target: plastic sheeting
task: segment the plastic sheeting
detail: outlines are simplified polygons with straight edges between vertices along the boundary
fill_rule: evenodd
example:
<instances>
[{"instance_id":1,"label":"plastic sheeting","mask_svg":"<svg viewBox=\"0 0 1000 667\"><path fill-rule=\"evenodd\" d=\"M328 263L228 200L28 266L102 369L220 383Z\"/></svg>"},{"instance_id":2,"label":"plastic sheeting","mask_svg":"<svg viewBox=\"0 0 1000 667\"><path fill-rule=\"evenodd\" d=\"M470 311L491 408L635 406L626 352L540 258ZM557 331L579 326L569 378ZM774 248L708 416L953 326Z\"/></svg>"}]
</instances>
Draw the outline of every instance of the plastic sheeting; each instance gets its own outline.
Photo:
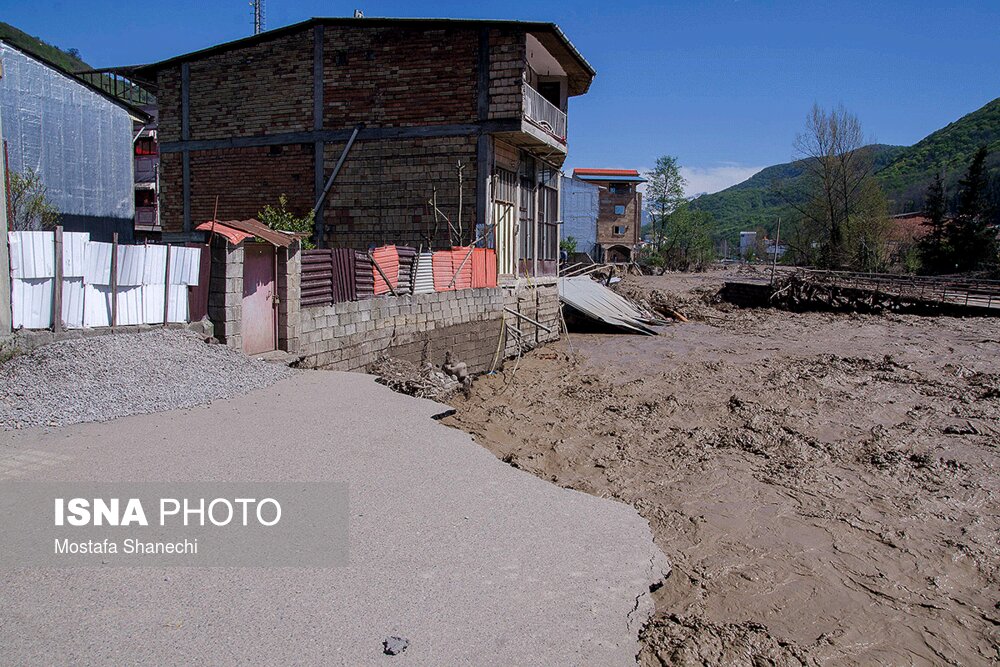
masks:
<instances>
[{"instance_id":1,"label":"plastic sheeting","mask_svg":"<svg viewBox=\"0 0 1000 667\"><path fill-rule=\"evenodd\" d=\"M0 41L0 58L5 72L0 80L0 108L11 168L20 172L30 169L38 173L46 187L48 197L62 214L87 219L105 219L132 220L134 215L132 135L132 119L124 108L94 91L75 78L58 71Z\"/></svg>"},{"instance_id":2,"label":"plastic sheeting","mask_svg":"<svg viewBox=\"0 0 1000 667\"><path fill-rule=\"evenodd\" d=\"M65 232L63 236L63 273L62 321L67 328L110 326L112 318L111 273L112 244L89 241L89 234ZM13 325L17 328L50 328L52 324L55 260L54 234L50 232L10 232ZM118 325L156 324L163 323L167 250L166 246L120 245L117 253L118 287L115 299ZM188 286L198 286L200 275L201 248L171 246L171 261L168 316L170 322L187 322L189 317Z\"/></svg>"},{"instance_id":3,"label":"plastic sheeting","mask_svg":"<svg viewBox=\"0 0 1000 667\"><path fill-rule=\"evenodd\" d=\"M589 253L596 257L595 250L597 243L597 224L599 212L599 198L600 188L594 184L563 176L561 185L562 189L561 199L562 217L561 233L563 241L572 236L576 241L576 252Z\"/></svg>"}]
</instances>

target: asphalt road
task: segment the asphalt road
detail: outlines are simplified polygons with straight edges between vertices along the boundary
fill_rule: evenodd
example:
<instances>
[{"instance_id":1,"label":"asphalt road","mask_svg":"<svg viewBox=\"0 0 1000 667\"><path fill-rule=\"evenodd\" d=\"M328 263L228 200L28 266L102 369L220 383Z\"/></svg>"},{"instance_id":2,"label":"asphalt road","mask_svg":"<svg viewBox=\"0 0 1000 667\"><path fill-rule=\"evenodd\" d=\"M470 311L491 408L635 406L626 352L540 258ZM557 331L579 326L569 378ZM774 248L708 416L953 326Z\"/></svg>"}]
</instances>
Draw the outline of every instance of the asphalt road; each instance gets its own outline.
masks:
<instances>
[{"instance_id":1,"label":"asphalt road","mask_svg":"<svg viewBox=\"0 0 1000 667\"><path fill-rule=\"evenodd\" d=\"M646 524L630 506L559 488L504 464L463 434L429 418L445 406L395 394L362 374L307 372L245 396L195 408L54 429L0 432L0 479L124 481L342 481L350 494L350 565L330 568L128 568L114 567L28 568L0 570L0 653L3 664L383 664L387 665L516 664L634 664L637 632L651 610L648 588L668 567ZM409 639L409 648L398 656L383 655L381 641L392 634Z\"/></svg>"}]
</instances>

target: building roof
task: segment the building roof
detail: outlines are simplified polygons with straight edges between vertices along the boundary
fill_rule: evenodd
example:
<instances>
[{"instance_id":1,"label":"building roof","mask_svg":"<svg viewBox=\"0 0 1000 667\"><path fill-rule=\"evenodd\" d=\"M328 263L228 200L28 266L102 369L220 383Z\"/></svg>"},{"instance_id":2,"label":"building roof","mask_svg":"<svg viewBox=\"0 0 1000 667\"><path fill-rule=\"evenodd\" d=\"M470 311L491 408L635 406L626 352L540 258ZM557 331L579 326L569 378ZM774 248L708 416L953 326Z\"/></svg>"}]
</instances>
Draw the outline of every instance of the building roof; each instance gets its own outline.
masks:
<instances>
[{"instance_id":1,"label":"building roof","mask_svg":"<svg viewBox=\"0 0 1000 667\"><path fill-rule=\"evenodd\" d=\"M90 90L127 111L130 114L141 122L147 122L151 119L147 112L132 104L110 93L80 77L75 73L64 68L60 65L44 57L33 51L23 48L7 39L0 39L4 45L46 66L71 79L78 84Z\"/></svg>"},{"instance_id":2,"label":"building roof","mask_svg":"<svg viewBox=\"0 0 1000 667\"><path fill-rule=\"evenodd\" d=\"M573 177L585 181L603 181L629 182L642 183L648 180L639 175L639 171L632 169L609 169L579 168L573 170Z\"/></svg>"},{"instance_id":3,"label":"building roof","mask_svg":"<svg viewBox=\"0 0 1000 667\"><path fill-rule=\"evenodd\" d=\"M288 247L297 238L304 235L274 230L253 218L248 220L206 221L196 226L196 230L218 234L229 240L232 244L236 245L249 238L255 237L260 238L278 247Z\"/></svg>"},{"instance_id":4,"label":"building roof","mask_svg":"<svg viewBox=\"0 0 1000 667\"><path fill-rule=\"evenodd\" d=\"M157 71L184 62L198 60L217 53L262 43L289 34L321 25L361 28L394 27L421 29L428 29L448 27L518 29L534 35L567 70L569 95L579 95L587 92L596 72L555 23L503 20L426 18L376 18L314 17L307 20L237 40L224 43L154 63L111 68L117 72L153 83Z\"/></svg>"}]
</instances>

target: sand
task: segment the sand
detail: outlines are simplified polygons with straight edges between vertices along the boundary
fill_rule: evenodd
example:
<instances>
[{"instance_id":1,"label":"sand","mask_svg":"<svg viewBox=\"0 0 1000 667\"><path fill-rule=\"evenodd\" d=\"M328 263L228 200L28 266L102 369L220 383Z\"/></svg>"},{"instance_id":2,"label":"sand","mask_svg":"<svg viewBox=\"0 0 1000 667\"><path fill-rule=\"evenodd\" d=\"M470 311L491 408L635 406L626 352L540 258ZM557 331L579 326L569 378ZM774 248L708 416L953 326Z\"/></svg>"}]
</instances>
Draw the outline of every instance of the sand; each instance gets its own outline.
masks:
<instances>
[{"instance_id":1,"label":"sand","mask_svg":"<svg viewBox=\"0 0 1000 667\"><path fill-rule=\"evenodd\" d=\"M657 543L674 567L655 597L658 612L642 632L644 665L952 664L987 664L1000 660L1000 494L998 440L1000 433L1000 319L924 318L906 315L865 316L734 309L711 303L724 275L716 274L628 278L622 291L674 301L693 321L666 326L659 337L577 333L475 382L470 395L450 399L457 412L445 422L465 430L504 461L560 485L629 502L651 523Z\"/></svg>"}]
</instances>

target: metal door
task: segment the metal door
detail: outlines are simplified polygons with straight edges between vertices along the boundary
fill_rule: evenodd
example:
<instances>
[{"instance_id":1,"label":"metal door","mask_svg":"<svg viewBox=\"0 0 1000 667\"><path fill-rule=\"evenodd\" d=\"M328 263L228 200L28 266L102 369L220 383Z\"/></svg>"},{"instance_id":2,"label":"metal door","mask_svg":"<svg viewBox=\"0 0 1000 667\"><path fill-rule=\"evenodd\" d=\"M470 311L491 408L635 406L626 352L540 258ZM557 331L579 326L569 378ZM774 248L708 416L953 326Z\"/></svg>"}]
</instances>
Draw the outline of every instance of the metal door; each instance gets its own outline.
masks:
<instances>
[{"instance_id":1,"label":"metal door","mask_svg":"<svg viewBox=\"0 0 1000 667\"><path fill-rule=\"evenodd\" d=\"M244 282L242 304L242 326L241 330L243 349L247 354L257 354L272 351L276 348L275 259L274 246L264 244L247 244L244 249Z\"/></svg>"}]
</instances>

